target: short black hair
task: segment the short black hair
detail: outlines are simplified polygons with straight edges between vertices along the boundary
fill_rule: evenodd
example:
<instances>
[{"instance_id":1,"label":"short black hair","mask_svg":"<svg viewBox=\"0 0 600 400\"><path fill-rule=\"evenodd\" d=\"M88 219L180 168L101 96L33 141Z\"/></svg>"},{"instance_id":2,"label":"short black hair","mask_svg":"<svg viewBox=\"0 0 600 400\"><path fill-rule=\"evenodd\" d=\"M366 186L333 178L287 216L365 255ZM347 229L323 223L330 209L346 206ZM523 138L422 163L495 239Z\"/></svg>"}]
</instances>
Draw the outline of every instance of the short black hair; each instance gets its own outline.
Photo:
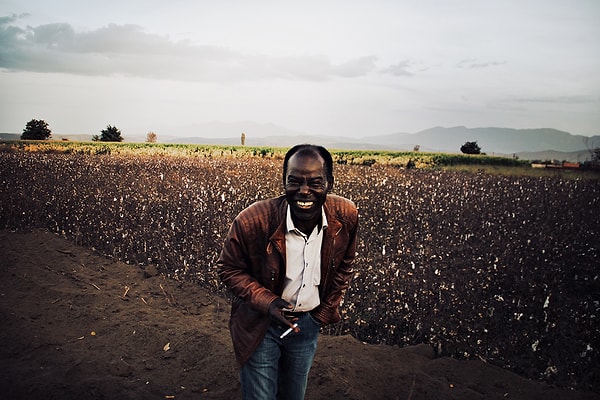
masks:
<instances>
[{"instance_id":1,"label":"short black hair","mask_svg":"<svg viewBox=\"0 0 600 400\"><path fill-rule=\"evenodd\" d=\"M330 153L327 149L322 146L309 144L300 144L289 149L285 156L284 160L283 171L283 184L286 185L286 177L288 169L288 164L289 160L293 155L298 154L304 154L317 155L321 156L324 161L325 167L326 177L328 182L332 182L334 178L333 177L333 161L332 157Z\"/></svg>"}]
</instances>

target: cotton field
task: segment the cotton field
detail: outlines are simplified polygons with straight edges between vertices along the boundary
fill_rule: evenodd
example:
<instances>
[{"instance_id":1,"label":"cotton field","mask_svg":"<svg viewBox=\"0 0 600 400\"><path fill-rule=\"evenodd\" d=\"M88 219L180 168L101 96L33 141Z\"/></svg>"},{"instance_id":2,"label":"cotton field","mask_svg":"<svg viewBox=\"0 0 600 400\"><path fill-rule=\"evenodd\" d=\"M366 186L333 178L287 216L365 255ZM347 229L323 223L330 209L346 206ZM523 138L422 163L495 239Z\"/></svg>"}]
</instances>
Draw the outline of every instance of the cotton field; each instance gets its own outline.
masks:
<instances>
[{"instance_id":1,"label":"cotton field","mask_svg":"<svg viewBox=\"0 0 600 400\"><path fill-rule=\"evenodd\" d=\"M424 170L408 170L375 164L371 166L335 165L335 192L356 201L361 216L360 237L354 277L343 304L343 322L324 329L328 334L351 334L362 341L394 345L431 344L440 355L464 358L480 358L533 379L541 379L564 386L600 391L600 184L599 180L517 177ZM186 158L180 157L14 153L0 153L0 228L12 229L44 227L108 256L142 267L155 264L164 274L175 279L192 281L221 294L225 293L214 268L222 242L234 216L253 201L282 194L281 159L253 157L243 158Z\"/></svg>"}]
</instances>

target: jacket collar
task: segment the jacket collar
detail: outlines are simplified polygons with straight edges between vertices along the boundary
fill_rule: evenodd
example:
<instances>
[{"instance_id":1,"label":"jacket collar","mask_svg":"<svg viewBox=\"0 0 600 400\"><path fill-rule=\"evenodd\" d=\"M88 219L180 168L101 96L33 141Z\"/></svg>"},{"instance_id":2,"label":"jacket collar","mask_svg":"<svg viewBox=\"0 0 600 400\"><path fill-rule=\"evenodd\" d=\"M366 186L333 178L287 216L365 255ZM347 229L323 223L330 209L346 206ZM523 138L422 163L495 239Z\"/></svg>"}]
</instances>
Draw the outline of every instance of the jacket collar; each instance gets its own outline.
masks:
<instances>
[{"instance_id":1,"label":"jacket collar","mask_svg":"<svg viewBox=\"0 0 600 400\"><path fill-rule=\"evenodd\" d=\"M297 230L293 221L289 204L288 204L286 208L286 232L289 232ZM320 226L319 224L319 230L322 229L326 229L328 226L328 220L323 207L322 207L321 211L322 217L322 222Z\"/></svg>"},{"instance_id":2,"label":"jacket collar","mask_svg":"<svg viewBox=\"0 0 600 400\"><path fill-rule=\"evenodd\" d=\"M270 240L279 252L285 257L285 236L287 229L287 225L286 220L288 204L284 196L278 197L279 203L277 208L278 212L277 218L278 225L270 237ZM342 227L342 223L337 219L328 204L328 200L327 199L323 207L323 212L327 222L327 228L324 232L323 246L327 246L331 239L338 234Z\"/></svg>"}]
</instances>

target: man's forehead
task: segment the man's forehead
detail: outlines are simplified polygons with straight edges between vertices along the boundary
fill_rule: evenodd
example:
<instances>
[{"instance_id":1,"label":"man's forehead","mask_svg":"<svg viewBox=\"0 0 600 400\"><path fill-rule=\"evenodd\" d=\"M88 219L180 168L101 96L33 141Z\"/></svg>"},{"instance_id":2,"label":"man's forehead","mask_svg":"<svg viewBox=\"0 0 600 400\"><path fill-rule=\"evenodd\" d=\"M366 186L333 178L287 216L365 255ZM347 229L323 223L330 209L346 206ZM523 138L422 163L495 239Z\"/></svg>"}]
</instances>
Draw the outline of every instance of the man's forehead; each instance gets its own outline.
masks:
<instances>
[{"instance_id":1,"label":"man's forehead","mask_svg":"<svg viewBox=\"0 0 600 400\"><path fill-rule=\"evenodd\" d=\"M308 169L315 173L325 175L325 162L319 154L313 153L306 153L304 154L293 155L288 162L288 175L293 173L306 172Z\"/></svg>"},{"instance_id":2,"label":"man's forehead","mask_svg":"<svg viewBox=\"0 0 600 400\"><path fill-rule=\"evenodd\" d=\"M322 164L326 163L325 162L323 158L318 152L310 150L303 150L305 151L301 151L294 154L290 157L289 161L300 159L314 159L318 161Z\"/></svg>"}]
</instances>

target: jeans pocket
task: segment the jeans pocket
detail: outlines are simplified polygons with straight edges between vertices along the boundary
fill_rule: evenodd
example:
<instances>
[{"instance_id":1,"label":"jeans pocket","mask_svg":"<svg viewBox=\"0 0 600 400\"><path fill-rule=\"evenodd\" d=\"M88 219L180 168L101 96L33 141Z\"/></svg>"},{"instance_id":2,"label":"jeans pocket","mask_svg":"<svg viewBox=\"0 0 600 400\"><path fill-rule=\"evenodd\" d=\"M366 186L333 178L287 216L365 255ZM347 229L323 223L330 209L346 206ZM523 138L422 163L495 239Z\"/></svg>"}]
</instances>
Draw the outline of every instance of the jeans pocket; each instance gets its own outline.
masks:
<instances>
[{"instance_id":1,"label":"jeans pocket","mask_svg":"<svg viewBox=\"0 0 600 400\"><path fill-rule=\"evenodd\" d=\"M314 318L310 312L308 314L309 319L316 325L314 326L316 326L320 328L322 324Z\"/></svg>"}]
</instances>

